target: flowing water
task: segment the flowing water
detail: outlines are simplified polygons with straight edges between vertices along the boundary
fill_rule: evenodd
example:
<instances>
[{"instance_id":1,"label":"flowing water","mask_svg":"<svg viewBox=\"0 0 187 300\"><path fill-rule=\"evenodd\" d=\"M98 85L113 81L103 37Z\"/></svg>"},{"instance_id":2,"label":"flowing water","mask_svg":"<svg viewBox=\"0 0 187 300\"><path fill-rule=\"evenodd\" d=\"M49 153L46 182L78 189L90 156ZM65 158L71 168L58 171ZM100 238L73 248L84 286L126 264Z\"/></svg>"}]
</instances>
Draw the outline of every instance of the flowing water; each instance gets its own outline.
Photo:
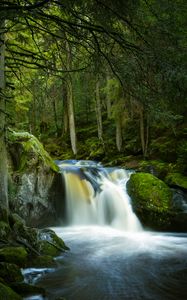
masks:
<instances>
[{"instance_id":1,"label":"flowing water","mask_svg":"<svg viewBox=\"0 0 187 300\"><path fill-rule=\"evenodd\" d=\"M62 237L71 250L58 257L59 267L53 270L38 270L25 270L26 278L32 273L35 283L46 288L48 294L47 299L52 300L60 299L73 300L118 300L122 299L131 300L187 300L187 234L145 232L131 207L130 199L126 192L126 183L131 173L122 169L106 168L92 162L72 162L60 163L66 187L66 220L67 226L54 229L58 235ZM43 298L38 295L27 299L38 300Z\"/></svg>"}]
</instances>

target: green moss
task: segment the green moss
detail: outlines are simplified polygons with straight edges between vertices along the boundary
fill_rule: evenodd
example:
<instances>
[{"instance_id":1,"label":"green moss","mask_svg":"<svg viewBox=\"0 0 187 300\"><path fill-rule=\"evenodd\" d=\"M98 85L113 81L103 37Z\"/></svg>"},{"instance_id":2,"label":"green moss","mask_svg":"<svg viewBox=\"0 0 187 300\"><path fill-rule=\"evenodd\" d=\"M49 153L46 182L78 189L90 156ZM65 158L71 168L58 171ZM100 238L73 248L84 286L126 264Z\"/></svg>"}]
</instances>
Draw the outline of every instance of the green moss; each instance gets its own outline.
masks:
<instances>
[{"instance_id":1,"label":"green moss","mask_svg":"<svg viewBox=\"0 0 187 300\"><path fill-rule=\"evenodd\" d=\"M46 240L42 241L40 241L39 244L39 252L43 255L53 256L57 256L60 252L60 250L56 247Z\"/></svg>"},{"instance_id":2,"label":"green moss","mask_svg":"<svg viewBox=\"0 0 187 300\"><path fill-rule=\"evenodd\" d=\"M58 248L62 250L61 251L69 250L69 249L65 244L63 240L59 237L58 237L54 231L50 229L41 229L38 236L39 240L45 241L44 240L49 242L53 244Z\"/></svg>"},{"instance_id":3,"label":"green moss","mask_svg":"<svg viewBox=\"0 0 187 300\"><path fill-rule=\"evenodd\" d=\"M58 166L54 163L52 159L49 155L45 150L43 146L38 140L36 137L31 134L27 132L16 132L11 130L9 133L9 141L13 143L20 143L22 146L22 153L20 161L19 171L24 171L26 168L36 166L38 165L39 161L41 161L45 167L50 167L53 171L57 171L58 173L59 169Z\"/></svg>"},{"instance_id":4,"label":"green moss","mask_svg":"<svg viewBox=\"0 0 187 300\"><path fill-rule=\"evenodd\" d=\"M20 300L23 298L15 292L9 287L1 283L0 284L0 300Z\"/></svg>"},{"instance_id":5,"label":"green moss","mask_svg":"<svg viewBox=\"0 0 187 300\"><path fill-rule=\"evenodd\" d=\"M21 266L24 266L27 260L28 253L27 252L24 247L5 247L0 249L0 260L3 261L11 263L14 263Z\"/></svg>"},{"instance_id":6,"label":"green moss","mask_svg":"<svg viewBox=\"0 0 187 300\"><path fill-rule=\"evenodd\" d=\"M169 226L170 211L171 207L172 193L169 188L164 182L152 175L148 173L137 173L131 175L130 179L127 184L127 188L128 192L132 199L132 203L135 210L140 219L144 225L158 229L165 229L165 227Z\"/></svg>"},{"instance_id":7,"label":"green moss","mask_svg":"<svg viewBox=\"0 0 187 300\"><path fill-rule=\"evenodd\" d=\"M142 206L147 209L162 211L167 211L170 207L171 202L172 194L170 190L165 183L151 174L145 173L135 173L137 174L132 174L130 179L127 185L128 191L134 202L140 207Z\"/></svg>"},{"instance_id":8,"label":"green moss","mask_svg":"<svg viewBox=\"0 0 187 300\"><path fill-rule=\"evenodd\" d=\"M173 186L177 186L184 189L187 189L187 176L183 176L182 174L178 173L170 173L166 176L165 180L168 185Z\"/></svg>"},{"instance_id":9,"label":"green moss","mask_svg":"<svg viewBox=\"0 0 187 300\"><path fill-rule=\"evenodd\" d=\"M23 282L21 283L17 283L11 284L11 288L16 292L23 296L36 295L40 294L41 295L45 296L45 290L42 288L37 286L31 285Z\"/></svg>"},{"instance_id":10,"label":"green moss","mask_svg":"<svg viewBox=\"0 0 187 300\"><path fill-rule=\"evenodd\" d=\"M15 282L20 282L24 279L20 269L17 265L3 262L1 262L0 265L0 275L3 280L8 283Z\"/></svg>"},{"instance_id":11,"label":"green moss","mask_svg":"<svg viewBox=\"0 0 187 300\"><path fill-rule=\"evenodd\" d=\"M39 267L43 268L48 267L46 268L56 267L57 265L56 261L54 260L52 256L48 255L42 255L35 257L30 260L29 261L27 265L27 267L34 267L41 268Z\"/></svg>"},{"instance_id":12,"label":"green moss","mask_svg":"<svg viewBox=\"0 0 187 300\"><path fill-rule=\"evenodd\" d=\"M10 233L10 228L9 224L3 221L0 221L0 237L1 239L5 239L5 241L8 237Z\"/></svg>"}]
</instances>

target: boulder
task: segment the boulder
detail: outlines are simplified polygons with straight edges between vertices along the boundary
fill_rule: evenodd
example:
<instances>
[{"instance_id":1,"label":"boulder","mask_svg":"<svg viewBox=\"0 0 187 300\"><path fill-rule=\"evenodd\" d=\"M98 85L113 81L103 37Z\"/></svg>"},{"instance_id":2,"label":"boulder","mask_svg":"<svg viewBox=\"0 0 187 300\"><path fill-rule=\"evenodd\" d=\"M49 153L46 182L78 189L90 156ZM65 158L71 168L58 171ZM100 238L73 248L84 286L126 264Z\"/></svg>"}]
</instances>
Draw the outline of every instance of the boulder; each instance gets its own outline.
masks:
<instances>
[{"instance_id":1,"label":"boulder","mask_svg":"<svg viewBox=\"0 0 187 300\"><path fill-rule=\"evenodd\" d=\"M12 263L16 264L20 266L24 266L27 260L28 256L28 254L24 247L18 247L8 246L0 249L0 261L9 262L7 263Z\"/></svg>"},{"instance_id":2,"label":"boulder","mask_svg":"<svg viewBox=\"0 0 187 300\"><path fill-rule=\"evenodd\" d=\"M21 132L9 131L9 147L11 171L11 176L9 179L9 189L10 207L11 211L16 213L26 220L26 224L30 226L44 226L55 225L59 216L57 212L62 213L63 205L59 206L59 202L63 203L62 199L64 194L63 189L63 185L60 174L58 172L58 167L46 151L43 146L38 140L38 139L31 134L26 132ZM55 210L57 206L59 210Z\"/></svg>"},{"instance_id":3,"label":"boulder","mask_svg":"<svg viewBox=\"0 0 187 300\"><path fill-rule=\"evenodd\" d=\"M0 283L0 299L13 300L20 300L23 298L19 295L9 287L2 283Z\"/></svg>"},{"instance_id":4,"label":"boulder","mask_svg":"<svg viewBox=\"0 0 187 300\"><path fill-rule=\"evenodd\" d=\"M162 181L156 177L151 174L147 173L138 173L132 174L127 184L127 190L132 200L132 203L134 210L142 223L146 226L155 229L160 230L164 230L170 227L171 208L172 198L172 193L169 187Z\"/></svg>"},{"instance_id":5,"label":"boulder","mask_svg":"<svg viewBox=\"0 0 187 300\"><path fill-rule=\"evenodd\" d=\"M8 263L2 262L0 264L0 277L3 278L4 281L8 283L16 282L20 282L24 280L22 273L21 274L21 269L15 264Z\"/></svg>"},{"instance_id":6,"label":"boulder","mask_svg":"<svg viewBox=\"0 0 187 300\"><path fill-rule=\"evenodd\" d=\"M173 187L177 187L182 189L183 190L187 191L187 176L185 176L179 173L170 173L166 176L165 181L169 186Z\"/></svg>"}]
</instances>

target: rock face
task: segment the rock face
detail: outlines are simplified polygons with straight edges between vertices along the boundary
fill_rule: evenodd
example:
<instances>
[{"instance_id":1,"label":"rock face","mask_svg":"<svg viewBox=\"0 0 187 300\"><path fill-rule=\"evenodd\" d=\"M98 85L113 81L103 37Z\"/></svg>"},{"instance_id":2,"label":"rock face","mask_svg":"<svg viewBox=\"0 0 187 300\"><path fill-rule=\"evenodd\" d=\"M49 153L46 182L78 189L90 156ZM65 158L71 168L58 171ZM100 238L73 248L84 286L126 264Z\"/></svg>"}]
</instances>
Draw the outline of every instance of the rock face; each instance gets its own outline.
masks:
<instances>
[{"instance_id":1,"label":"rock face","mask_svg":"<svg viewBox=\"0 0 187 300\"><path fill-rule=\"evenodd\" d=\"M59 206L58 203L62 203L63 195L63 186L61 180L60 181L61 176L58 172L58 168L49 155L44 149L41 143L32 135L26 132L17 132L11 131L9 135L9 143L11 167L11 177L9 181L9 189L10 207L12 211L17 213L26 221L27 225L41 226L48 225L54 225L58 217L56 206ZM63 209L63 204L62 207L58 207L59 215Z\"/></svg>"},{"instance_id":2,"label":"rock face","mask_svg":"<svg viewBox=\"0 0 187 300\"><path fill-rule=\"evenodd\" d=\"M132 204L135 211L137 215L140 219L143 224L148 227L159 230L164 230L168 229L171 225L171 209L172 193L168 186L162 181L151 174L145 173L137 173L131 175L130 179L127 184L127 188L128 192L132 199Z\"/></svg>"}]
</instances>

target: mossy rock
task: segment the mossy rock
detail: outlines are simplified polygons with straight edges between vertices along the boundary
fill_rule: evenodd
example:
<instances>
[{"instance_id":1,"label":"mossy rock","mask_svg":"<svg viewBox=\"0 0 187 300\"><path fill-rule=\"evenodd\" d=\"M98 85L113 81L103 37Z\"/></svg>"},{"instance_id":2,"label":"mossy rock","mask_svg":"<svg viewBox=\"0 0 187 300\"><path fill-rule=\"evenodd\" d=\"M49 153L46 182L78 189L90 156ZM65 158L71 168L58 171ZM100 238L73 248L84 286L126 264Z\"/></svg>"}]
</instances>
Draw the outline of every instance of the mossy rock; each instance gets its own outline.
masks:
<instances>
[{"instance_id":1,"label":"mossy rock","mask_svg":"<svg viewBox=\"0 0 187 300\"><path fill-rule=\"evenodd\" d=\"M49 229L41 229L40 231L39 229L38 235L38 239L42 241L47 241L51 243L57 247L57 248L61 249L61 251L69 250L69 249L61 238L57 236L55 232L53 230Z\"/></svg>"},{"instance_id":2,"label":"mossy rock","mask_svg":"<svg viewBox=\"0 0 187 300\"><path fill-rule=\"evenodd\" d=\"M24 279L20 269L16 264L13 264L2 262L0 264L0 277L3 278L4 281L8 283L15 282L20 282Z\"/></svg>"},{"instance_id":3,"label":"mossy rock","mask_svg":"<svg viewBox=\"0 0 187 300\"><path fill-rule=\"evenodd\" d=\"M39 255L41 256L34 257L28 261L27 266L28 267L45 268L52 268L57 267L57 264L53 257L49 255Z\"/></svg>"},{"instance_id":4,"label":"mossy rock","mask_svg":"<svg viewBox=\"0 0 187 300\"><path fill-rule=\"evenodd\" d=\"M156 229L166 229L170 224L170 217L171 209L172 193L168 186L162 181L156 177L151 174L147 173L138 173L132 174L127 184L127 190L132 199L133 208L144 225Z\"/></svg>"},{"instance_id":5,"label":"mossy rock","mask_svg":"<svg viewBox=\"0 0 187 300\"><path fill-rule=\"evenodd\" d=\"M39 244L39 252L43 255L53 256L57 256L60 252L60 249L56 247L52 244L46 240L42 241L40 241Z\"/></svg>"},{"instance_id":6,"label":"mossy rock","mask_svg":"<svg viewBox=\"0 0 187 300\"><path fill-rule=\"evenodd\" d=\"M44 167L52 169L54 171L58 172L59 170L58 166L56 165L50 156L46 151L43 146L36 137L31 134L27 132L16 132L10 129L8 137L9 139L9 143L16 144L20 144L21 148L20 155L20 159L19 166L17 171L22 172L26 170L32 169L35 167L37 167L42 164Z\"/></svg>"},{"instance_id":7,"label":"mossy rock","mask_svg":"<svg viewBox=\"0 0 187 300\"><path fill-rule=\"evenodd\" d=\"M11 231L10 228L9 224L3 221L0 221L0 239L7 240L9 236Z\"/></svg>"},{"instance_id":8,"label":"mossy rock","mask_svg":"<svg viewBox=\"0 0 187 300\"><path fill-rule=\"evenodd\" d=\"M22 298L21 296L16 293L16 292L6 285L5 285L2 283L0 283L0 300L21 300Z\"/></svg>"},{"instance_id":9,"label":"mossy rock","mask_svg":"<svg viewBox=\"0 0 187 300\"><path fill-rule=\"evenodd\" d=\"M13 290L23 296L36 295L40 295L45 296L45 290L41 287L29 284L23 282L21 283L15 283L10 285Z\"/></svg>"},{"instance_id":10,"label":"mossy rock","mask_svg":"<svg viewBox=\"0 0 187 300\"><path fill-rule=\"evenodd\" d=\"M10 263L14 263L20 266L24 266L27 260L28 256L28 254L24 247L5 247L0 249L0 261L8 262Z\"/></svg>"},{"instance_id":11,"label":"mossy rock","mask_svg":"<svg viewBox=\"0 0 187 300\"><path fill-rule=\"evenodd\" d=\"M183 188L181 189L187 190L187 176L183 176L182 174L178 173L170 173L166 176L165 181L169 186Z\"/></svg>"}]
</instances>

